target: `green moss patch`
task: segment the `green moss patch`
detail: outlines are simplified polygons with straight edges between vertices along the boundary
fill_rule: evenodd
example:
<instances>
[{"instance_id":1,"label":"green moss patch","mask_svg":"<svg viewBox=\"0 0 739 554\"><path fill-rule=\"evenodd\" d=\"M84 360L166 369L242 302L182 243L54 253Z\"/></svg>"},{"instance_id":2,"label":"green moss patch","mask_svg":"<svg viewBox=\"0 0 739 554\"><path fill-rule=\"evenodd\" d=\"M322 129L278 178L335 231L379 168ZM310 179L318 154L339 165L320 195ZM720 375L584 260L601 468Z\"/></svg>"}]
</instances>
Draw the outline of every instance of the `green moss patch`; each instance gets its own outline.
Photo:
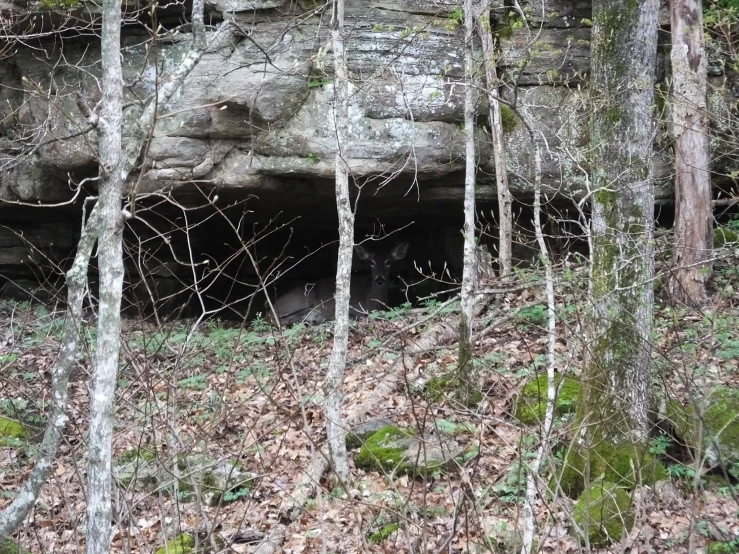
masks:
<instances>
[{"instance_id":1,"label":"green moss patch","mask_svg":"<svg viewBox=\"0 0 739 554\"><path fill-rule=\"evenodd\" d=\"M515 130L518 125L518 121L516 117L515 113L511 108L507 106L501 105L500 107L501 123L502 129L504 133L509 133Z\"/></svg>"},{"instance_id":2,"label":"green moss patch","mask_svg":"<svg viewBox=\"0 0 739 554\"><path fill-rule=\"evenodd\" d=\"M396 523L392 523L384 526L377 532L371 535L368 540L370 544L377 544L382 542L386 540L391 534L400 529L400 525Z\"/></svg>"},{"instance_id":3,"label":"green moss patch","mask_svg":"<svg viewBox=\"0 0 739 554\"><path fill-rule=\"evenodd\" d=\"M188 534L184 533L179 535L172 540L167 542L164 546L156 550L155 554L188 554L193 551L195 544L194 538Z\"/></svg>"},{"instance_id":4,"label":"green moss patch","mask_svg":"<svg viewBox=\"0 0 739 554\"><path fill-rule=\"evenodd\" d=\"M406 448L397 445L397 440L414 436L413 431L403 430L393 426L387 426L369 437L359 451L355 460L356 466L369 471L379 470L406 473L413 467L405 461L403 454Z\"/></svg>"},{"instance_id":5,"label":"green moss patch","mask_svg":"<svg viewBox=\"0 0 739 554\"><path fill-rule=\"evenodd\" d=\"M734 229L727 227L718 227L713 230L713 237L714 247L718 248L730 244L735 244L739 243L739 233Z\"/></svg>"},{"instance_id":6,"label":"green moss patch","mask_svg":"<svg viewBox=\"0 0 739 554\"><path fill-rule=\"evenodd\" d=\"M703 448L706 453L708 462L714 466L723 463L730 467L739 463L739 390L726 388L721 388L714 391L704 400L705 410L702 420L704 425L699 435L697 426L700 422L692 405L684 406L677 400L670 401L667 406L667 417L679 437L690 447L697 448L700 435L703 439Z\"/></svg>"},{"instance_id":7,"label":"green moss patch","mask_svg":"<svg viewBox=\"0 0 739 554\"><path fill-rule=\"evenodd\" d=\"M390 472L398 474L426 475L446 470L463 462L464 450L454 439L441 432L419 435L412 430L400 429L394 426L388 426L368 437L355 458L356 466L370 471Z\"/></svg>"},{"instance_id":8,"label":"green moss patch","mask_svg":"<svg viewBox=\"0 0 739 554\"><path fill-rule=\"evenodd\" d=\"M589 461L589 475L593 478L602 478L622 488L630 489L639 484L650 485L658 481L667 479L667 473L663 464L642 447L630 443L612 444L604 441L586 453L577 449L570 450L566 457L562 471L556 476L564 493L571 497L575 497L583 491L585 484L584 480L586 464Z\"/></svg>"},{"instance_id":9,"label":"green moss patch","mask_svg":"<svg viewBox=\"0 0 739 554\"><path fill-rule=\"evenodd\" d=\"M17 541L7 538L3 539L0 539L0 554L30 554L30 551L22 547Z\"/></svg>"},{"instance_id":10,"label":"green moss patch","mask_svg":"<svg viewBox=\"0 0 739 554\"><path fill-rule=\"evenodd\" d=\"M143 448L135 448L125 452L125 453L121 455L119 459L119 463L126 463L138 460L149 462L155 461L156 455L154 451L149 449Z\"/></svg>"},{"instance_id":11,"label":"green moss patch","mask_svg":"<svg viewBox=\"0 0 739 554\"><path fill-rule=\"evenodd\" d=\"M527 383L522 389L515 406L514 415L519 422L526 424L537 424L543 422L546 413L548 378L546 374L541 374L535 379ZM578 380L568 377L563 377L559 374L554 377L558 393L555 399L555 418L575 413L576 405L580 395L580 384Z\"/></svg>"},{"instance_id":12,"label":"green moss patch","mask_svg":"<svg viewBox=\"0 0 739 554\"><path fill-rule=\"evenodd\" d=\"M574 520L581 533L587 532L591 546L606 546L619 540L624 532L630 530L634 522L634 515L631 501L629 496L623 489L612 483L605 481L599 481L592 484L590 488L584 491L578 500L574 512ZM576 538L581 536L573 526L572 533Z\"/></svg>"},{"instance_id":13,"label":"green moss patch","mask_svg":"<svg viewBox=\"0 0 739 554\"><path fill-rule=\"evenodd\" d=\"M739 537L734 540L729 542L711 541L709 542L707 550L708 554L739 554Z\"/></svg>"},{"instance_id":14,"label":"green moss patch","mask_svg":"<svg viewBox=\"0 0 739 554\"><path fill-rule=\"evenodd\" d=\"M0 445L7 445L9 441L17 441L25 438L26 435L25 430L21 424L16 421L0 416Z\"/></svg>"},{"instance_id":15,"label":"green moss patch","mask_svg":"<svg viewBox=\"0 0 739 554\"><path fill-rule=\"evenodd\" d=\"M444 375L432 377L427 384L427 394L429 399L433 402L441 402L445 396L451 396L465 405L469 407L475 406L481 402L483 398L483 393L479 390L468 390L469 386L467 382L457 378L453 373Z\"/></svg>"}]
</instances>

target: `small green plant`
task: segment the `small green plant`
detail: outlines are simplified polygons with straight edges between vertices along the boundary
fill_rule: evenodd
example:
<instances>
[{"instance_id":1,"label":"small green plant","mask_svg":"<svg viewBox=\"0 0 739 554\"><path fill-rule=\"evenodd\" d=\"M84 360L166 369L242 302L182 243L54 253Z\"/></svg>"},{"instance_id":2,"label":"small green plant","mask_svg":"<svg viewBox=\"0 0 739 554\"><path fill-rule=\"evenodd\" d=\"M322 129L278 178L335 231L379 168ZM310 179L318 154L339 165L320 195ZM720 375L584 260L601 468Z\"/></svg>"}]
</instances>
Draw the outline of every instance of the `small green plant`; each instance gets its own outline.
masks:
<instances>
[{"instance_id":1,"label":"small green plant","mask_svg":"<svg viewBox=\"0 0 739 554\"><path fill-rule=\"evenodd\" d=\"M251 328L254 332L261 333L270 331L272 328L272 326L268 320L262 316L261 312L251 323Z\"/></svg>"},{"instance_id":2,"label":"small green plant","mask_svg":"<svg viewBox=\"0 0 739 554\"><path fill-rule=\"evenodd\" d=\"M502 502L509 503L519 502L523 497L526 487L526 474L520 462L512 465L507 474L505 479L493 486L492 490Z\"/></svg>"},{"instance_id":3,"label":"small green plant","mask_svg":"<svg viewBox=\"0 0 739 554\"><path fill-rule=\"evenodd\" d=\"M8 365L12 363L18 359L18 355L14 353L8 353L0 355L0 365L4 365L8 364Z\"/></svg>"},{"instance_id":4,"label":"small green plant","mask_svg":"<svg viewBox=\"0 0 739 554\"><path fill-rule=\"evenodd\" d=\"M443 99L443 95L444 96L442 92L437 90L432 92L427 96L427 100L431 102L438 99Z\"/></svg>"},{"instance_id":5,"label":"small green plant","mask_svg":"<svg viewBox=\"0 0 739 554\"><path fill-rule=\"evenodd\" d=\"M737 537L732 540L728 542L710 541L708 547L707 554L739 554L739 537Z\"/></svg>"},{"instance_id":6,"label":"small green plant","mask_svg":"<svg viewBox=\"0 0 739 554\"><path fill-rule=\"evenodd\" d=\"M342 487L338 486L337 486L332 489L332 490L330 494L330 497L334 499L339 500L347 498L347 496L346 492Z\"/></svg>"},{"instance_id":7,"label":"small green plant","mask_svg":"<svg viewBox=\"0 0 739 554\"><path fill-rule=\"evenodd\" d=\"M314 164L319 160L318 155L312 152L308 154L307 159L309 163Z\"/></svg>"},{"instance_id":8,"label":"small green plant","mask_svg":"<svg viewBox=\"0 0 739 554\"><path fill-rule=\"evenodd\" d=\"M206 375L196 375L189 378L183 379L179 381L179 386L184 389L199 390L204 390L207 386L208 380Z\"/></svg>"},{"instance_id":9,"label":"small green plant","mask_svg":"<svg viewBox=\"0 0 739 554\"><path fill-rule=\"evenodd\" d=\"M666 467L669 478L690 483L694 481L695 475L695 471L694 467L682 464L673 464Z\"/></svg>"},{"instance_id":10,"label":"small green plant","mask_svg":"<svg viewBox=\"0 0 739 554\"><path fill-rule=\"evenodd\" d=\"M443 28L447 31L451 32L455 32L464 21L464 11L462 7L458 7L451 11L448 15L446 20L443 25Z\"/></svg>"},{"instance_id":11,"label":"small green plant","mask_svg":"<svg viewBox=\"0 0 739 554\"><path fill-rule=\"evenodd\" d=\"M223 495L223 499L224 503L229 503L237 501L244 498L248 497L250 491L249 487L242 486L225 492Z\"/></svg>"},{"instance_id":12,"label":"small green plant","mask_svg":"<svg viewBox=\"0 0 739 554\"><path fill-rule=\"evenodd\" d=\"M374 311L370 313L370 319L375 320L384 320L392 322L397 321L408 315L409 312L413 305L407 302L398 307L383 311Z\"/></svg>"},{"instance_id":13,"label":"small green plant","mask_svg":"<svg viewBox=\"0 0 739 554\"><path fill-rule=\"evenodd\" d=\"M739 0L714 0L703 4L703 22L706 33L707 43L717 49L723 54L724 62L731 69L735 71L739 68L739 53L736 49L736 35L739 30Z\"/></svg>"},{"instance_id":14,"label":"small green plant","mask_svg":"<svg viewBox=\"0 0 739 554\"><path fill-rule=\"evenodd\" d=\"M672 439L668 436L664 435L660 435L651 439L649 449L650 454L657 456L665 456L669 448L672 444Z\"/></svg>"},{"instance_id":15,"label":"small green plant","mask_svg":"<svg viewBox=\"0 0 739 554\"><path fill-rule=\"evenodd\" d=\"M324 76L312 76L308 78L308 89L313 88L322 87L326 85L330 84L334 81Z\"/></svg>"},{"instance_id":16,"label":"small green plant","mask_svg":"<svg viewBox=\"0 0 739 554\"><path fill-rule=\"evenodd\" d=\"M324 343L331 338L333 330L333 322L328 321L314 327L313 332L312 339L315 344L320 344Z\"/></svg>"},{"instance_id":17,"label":"small green plant","mask_svg":"<svg viewBox=\"0 0 739 554\"><path fill-rule=\"evenodd\" d=\"M546 324L548 315L546 306L540 304L519 310L517 315L520 320L527 324L537 326L543 326Z\"/></svg>"}]
</instances>

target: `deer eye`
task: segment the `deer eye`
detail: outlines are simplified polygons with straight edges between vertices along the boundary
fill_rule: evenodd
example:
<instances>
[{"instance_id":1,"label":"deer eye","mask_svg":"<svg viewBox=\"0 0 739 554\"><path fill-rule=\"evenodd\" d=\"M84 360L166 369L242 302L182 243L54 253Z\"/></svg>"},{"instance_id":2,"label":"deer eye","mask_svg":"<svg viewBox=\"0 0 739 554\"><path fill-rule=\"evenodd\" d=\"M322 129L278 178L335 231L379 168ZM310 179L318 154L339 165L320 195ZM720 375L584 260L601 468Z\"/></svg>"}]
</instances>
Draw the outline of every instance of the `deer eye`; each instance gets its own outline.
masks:
<instances>
[{"instance_id":1,"label":"deer eye","mask_svg":"<svg viewBox=\"0 0 739 554\"><path fill-rule=\"evenodd\" d=\"M371 260L371 262L370 262L372 267L375 267L376 266L376 262L375 260Z\"/></svg>"},{"instance_id":2,"label":"deer eye","mask_svg":"<svg viewBox=\"0 0 739 554\"><path fill-rule=\"evenodd\" d=\"M391 261L390 260L386 260L385 262L385 266L388 267L392 266L391 265Z\"/></svg>"}]
</instances>

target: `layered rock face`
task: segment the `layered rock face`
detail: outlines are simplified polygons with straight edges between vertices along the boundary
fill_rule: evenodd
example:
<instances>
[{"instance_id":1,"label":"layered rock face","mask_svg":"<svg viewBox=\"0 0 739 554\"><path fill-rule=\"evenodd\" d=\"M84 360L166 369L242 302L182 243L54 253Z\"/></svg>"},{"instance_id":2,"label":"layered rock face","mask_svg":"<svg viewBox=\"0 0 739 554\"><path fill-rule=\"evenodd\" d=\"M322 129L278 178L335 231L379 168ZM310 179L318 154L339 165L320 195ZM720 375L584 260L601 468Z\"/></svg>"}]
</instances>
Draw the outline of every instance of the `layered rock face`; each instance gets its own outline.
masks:
<instances>
[{"instance_id":1,"label":"layered rock face","mask_svg":"<svg viewBox=\"0 0 739 554\"><path fill-rule=\"evenodd\" d=\"M142 172L134 172L128 185L136 194L166 192L185 205L200 205L217 194L221 203L250 198L251 220L268 221L277 216L307 230L335 229L334 185L333 61L329 49L330 7L306 0L212 0L207 4L211 22L233 17L235 30L211 47L168 106L163 109L150 137ZM361 192L357 218L360 231L393 230L414 222L420 236L442 227L459 229L464 168L462 12L455 0L353 0L347 3L348 60L351 77L349 163ZM99 44L93 33L98 20L91 5L73 3L62 6L4 6L20 21L31 11L37 16L23 28L32 38L7 45L0 65L0 198L6 202L57 203L72 199L80 182L85 192L95 191L95 131L79 107L99 102ZM524 203L532 196L533 170L532 133L543 147L543 178L547 193L560 198L580 197L587 186L587 83L589 64L590 4L587 0L521 3L528 27L513 8L493 6L491 26L499 35L499 71L504 83L503 95L527 121L528 128L508 109L505 135L510 186L515 197ZM143 25L152 21L132 7L122 44L129 119L190 46L190 35L179 30L153 46ZM494 170L484 97L479 96L479 126L474 130L479 152L478 201L488 218L495 205ZM661 187L656 196L669 199L669 158L662 153L654 163ZM173 29L185 14L172 7L161 11L158 22ZM54 220L57 210L31 210L41 222ZM74 224L59 233L74 236ZM17 262L0 268L14 273ZM0 214L16 208L0 204Z\"/></svg>"},{"instance_id":2,"label":"layered rock face","mask_svg":"<svg viewBox=\"0 0 739 554\"><path fill-rule=\"evenodd\" d=\"M332 194L334 154L332 68L325 6L276 0L261 2L231 0L212 4L213 17L231 12L240 30L212 47L167 108L154 129L139 193L197 181L224 189L304 197ZM352 80L349 162L358 179L377 175L392 180L386 188L404 194L412 183L424 202L460 198L460 176L464 165L463 94L463 55L459 7L455 1L361 1L349 2L347 17L351 28L347 49ZM81 92L92 106L98 101L99 50L94 36L52 41L40 40L36 47L14 46L15 54L0 62L4 164L26 149L25 159L12 161L13 169L3 176L1 194L4 199L55 201L68 195L67 173L78 179L95 171L94 136L74 97ZM545 137L551 154L545 157L545 179L550 186L561 189L563 166L558 146L564 140L575 157L587 138L583 125L583 93L577 88L587 78L590 29L581 23L589 16L588 2L562 2L560 6L548 5L543 17L530 17L530 24L545 23L533 51L529 30L506 27L501 50L501 74L521 66L517 104L536 132ZM133 104L152 95L157 77L175 65L189 46L189 36L179 34L151 49L141 27L131 23L123 41L128 100ZM512 189L524 197L532 179L531 154L527 130L512 115L507 135ZM480 141L480 184L493 183L490 143L482 120L476 134ZM501 7L492 26L503 28L506 10ZM564 165L569 180L582 181L569 163ZM481 188L481 200L489 199L493 191ZM27 146L47 143L29 155ZM481 101L479 114L487 114Z\"/></svg>"}]
</instances>

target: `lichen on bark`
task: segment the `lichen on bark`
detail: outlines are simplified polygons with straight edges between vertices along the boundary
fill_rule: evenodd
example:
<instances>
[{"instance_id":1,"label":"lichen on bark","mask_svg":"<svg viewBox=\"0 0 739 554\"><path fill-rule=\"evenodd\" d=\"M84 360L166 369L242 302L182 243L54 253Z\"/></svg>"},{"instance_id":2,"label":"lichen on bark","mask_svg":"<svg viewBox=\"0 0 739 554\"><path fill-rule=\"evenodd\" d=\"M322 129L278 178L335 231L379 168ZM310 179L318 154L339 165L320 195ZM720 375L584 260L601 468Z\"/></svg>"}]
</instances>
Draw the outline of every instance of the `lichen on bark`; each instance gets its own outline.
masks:
<instances>
[{"instance_id":1,"label":"lichen on bark","mask_svg":"<svg viewBox=\"0 0 739 554\"><path fill-rule=\"evenodd\" d=\"M591 277L592 307L588 322L588 339L579 421L589 435L588 443L593 444L604 440L612 444L646 444L649 427L650 369L653 296L653 256L652 247L653 213L652 144L654 125L651 110L654 99L654 80L656 61L658 1L654 0L621 2L616 0L595 0L593 4L594 25L592 46L591 119L592 176L593 183Z\"/></svg>"}]
</instances>

